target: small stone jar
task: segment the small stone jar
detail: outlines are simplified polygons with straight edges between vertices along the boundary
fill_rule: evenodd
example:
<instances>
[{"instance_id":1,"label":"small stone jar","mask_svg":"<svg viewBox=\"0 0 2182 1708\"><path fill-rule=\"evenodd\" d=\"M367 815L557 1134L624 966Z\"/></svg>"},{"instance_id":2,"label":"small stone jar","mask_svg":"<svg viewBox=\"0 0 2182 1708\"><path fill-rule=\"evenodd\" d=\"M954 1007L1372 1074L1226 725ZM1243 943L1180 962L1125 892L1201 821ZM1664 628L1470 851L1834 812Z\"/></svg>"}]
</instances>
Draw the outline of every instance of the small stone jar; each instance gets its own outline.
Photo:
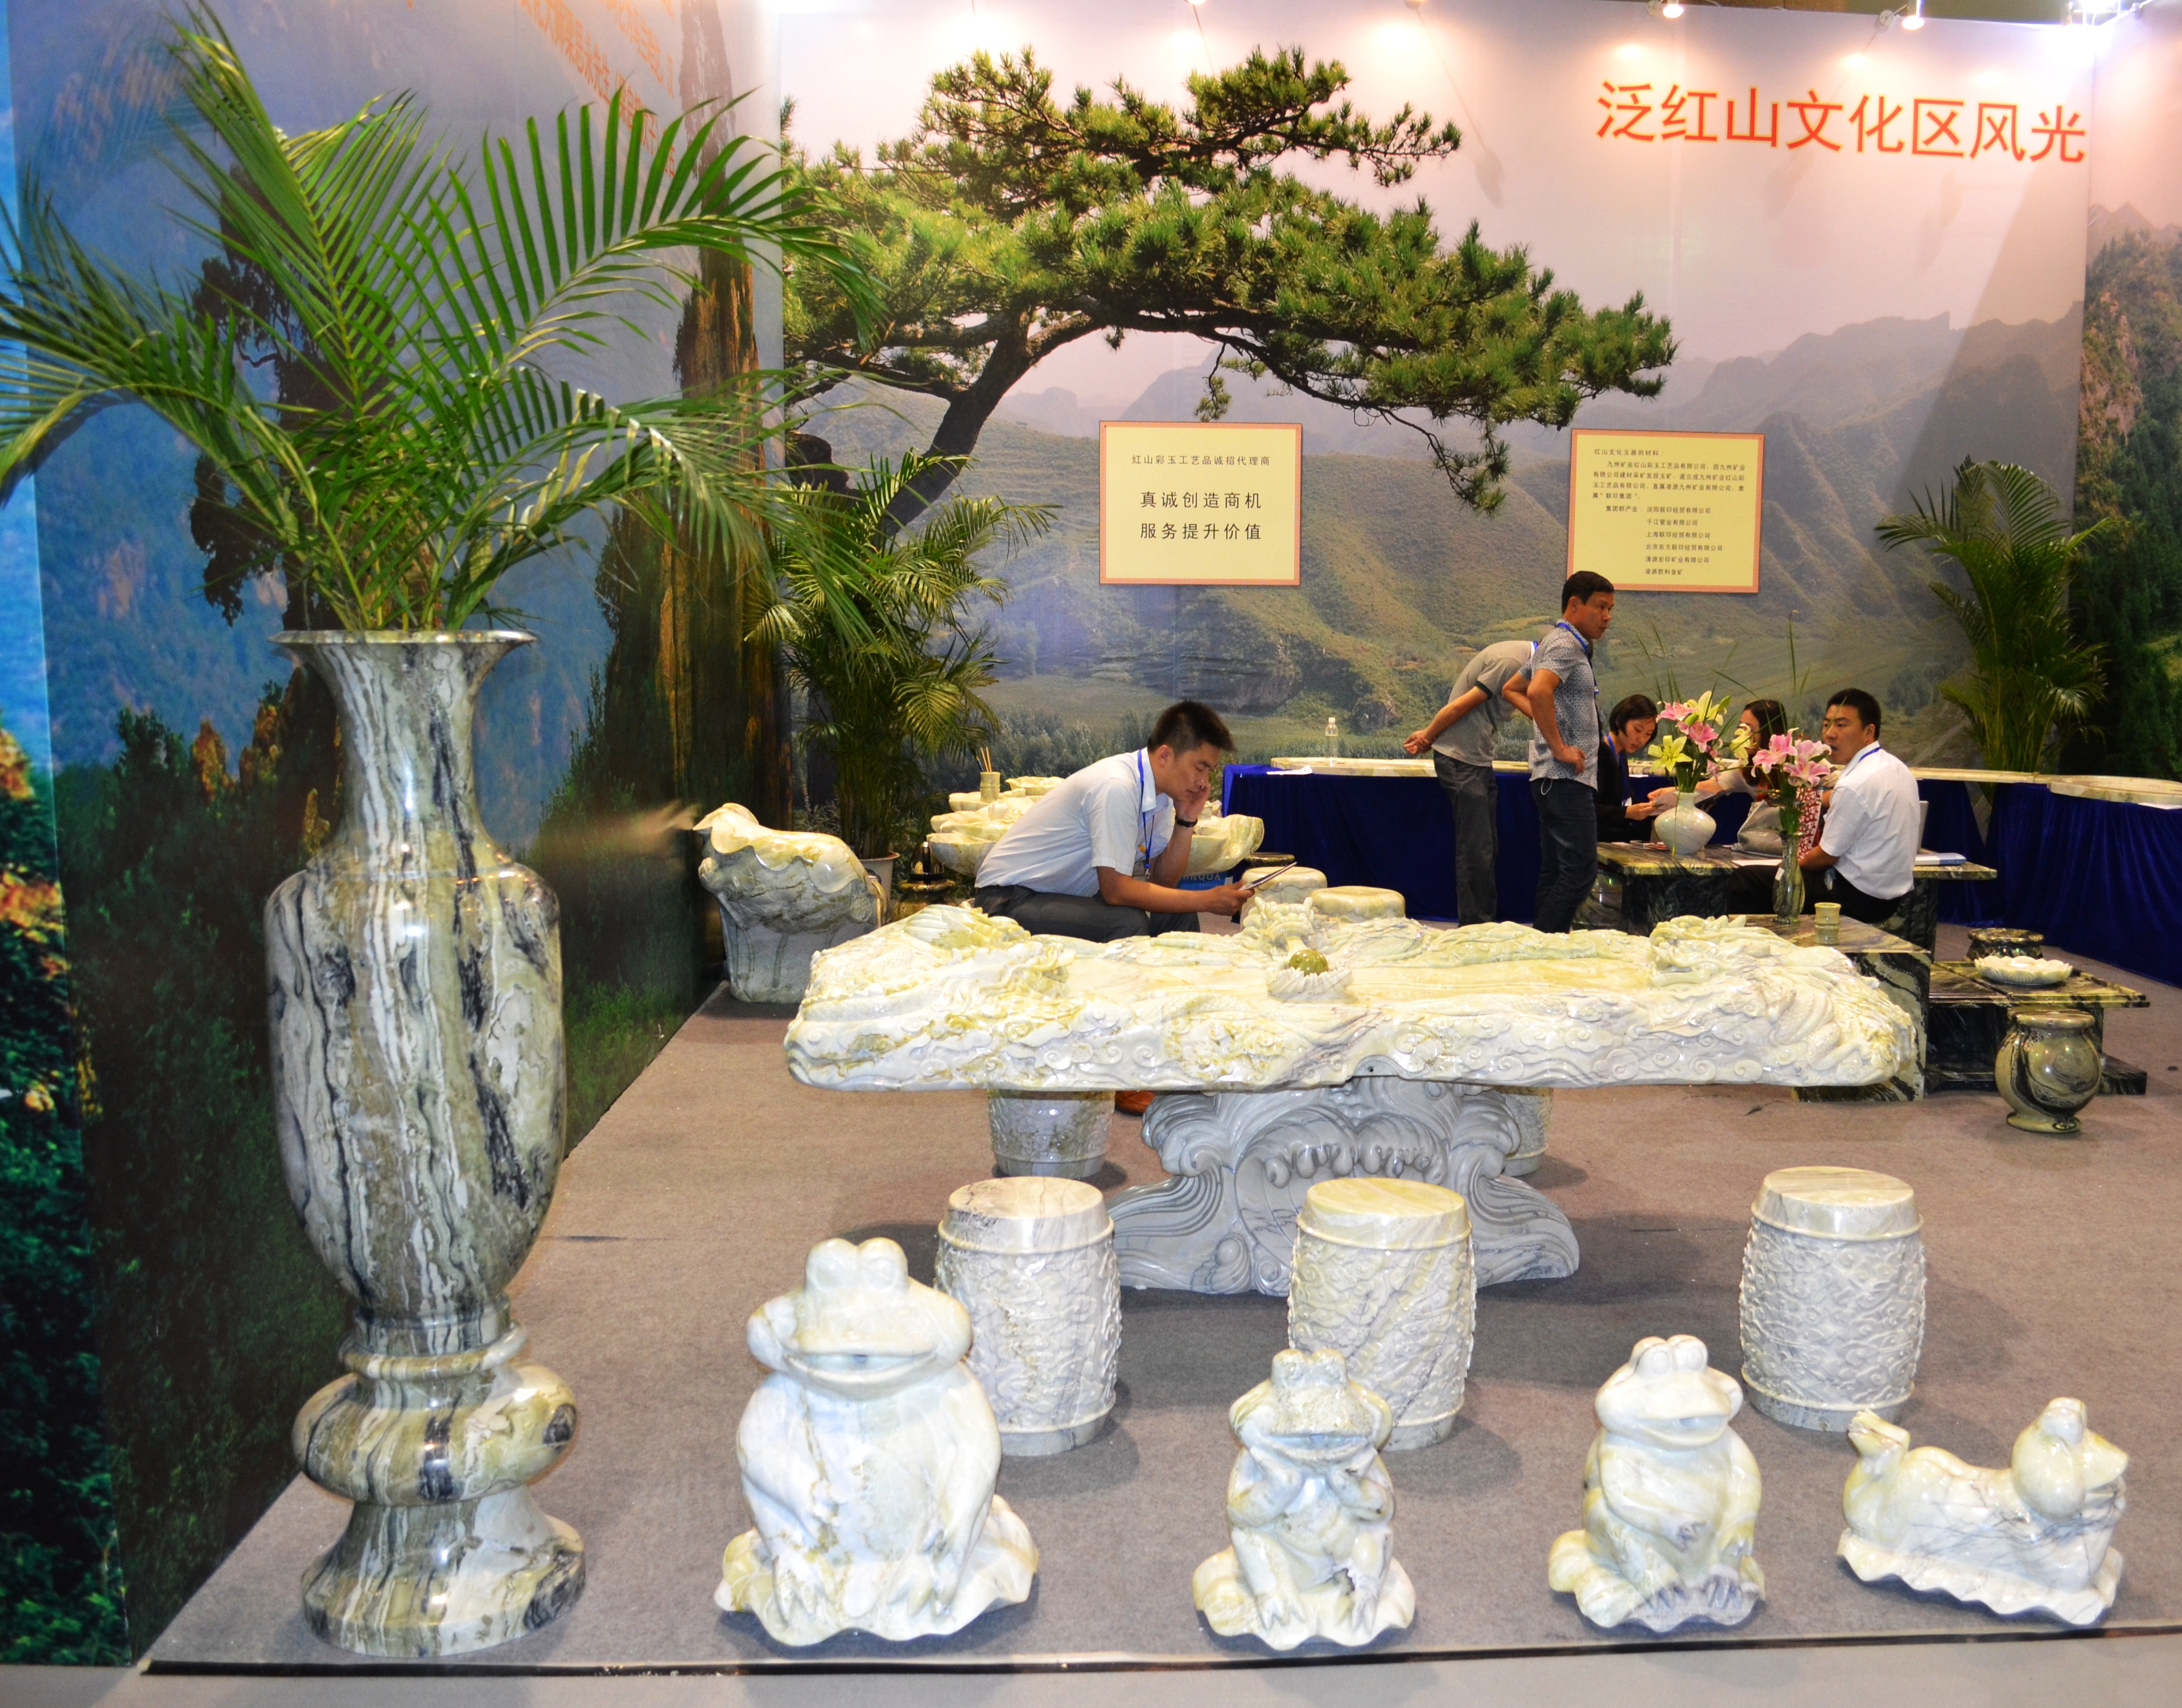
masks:
<instances>
[{"instance_id":1,"label":"small stone jar","mask_svg":"<svg viewBox=\"0 0 2182 1708\"><path fill-rule=\"evenodd\" d=\"M1299 1218L1289 1302L1289 1344L1303 1351L1339 1351L1346 1357L1350 1379L1385 1399L1395 1417L1388 1451L1422 1447L1451 1434L1463 1400L1475 1333L1476 1285L1468 1208L1460 1194L1428 1183L1398 1179L1351 1177L1322 1181L1310 1188Z\"/></svg>"},{"instance_id":2,"label":"small stone jar","mask_svg":"<svg viewBox=\"0 0 2182 1708\"><path fill-rule=\"evenodd\" d=\"M1799 1428L1846 1433L1858 1412L1868 1409L1891 1421L1910 1397L1924 1329L1925 1271L1920 1221L1911 1187L1891 1176L1852 1169L1804 1166L1769 1173L1753 1209L1741 1285L1742 1381L1753 1407L1779 1422Z\"/></svg>"},{"instance_id":3,"label":"small stone jar","mask_svg":"<svg viewBox=\"0 0 2182 1708\"><path fill-rule=\"evenodd\" d=\"M1119 1283L1113 1224L1097 1189L1074 1180L1029 1177L982 1180L955 1191L939 1230L936 1285L966 1307L974 1336L967 1361L996 1413L1005 1456L1033 1456L1061 1453L1092 1440L1111 1410L1115 1398L1121 1327Z\"/></svg>"},{"instance_id":4,"label":"small stone jar","mask_svg":"<svg viewBox=\"0 0 2182 1708\"><path fill-rule=\"evenodd\" d=\"M1110 1092L1008 1092L995 1091L988 1093L989 1128L996 1173L1005 1175L1046 1175L1084 1180L1104 1165L1114 1100Z\"/></svg>"},{"instance_id":5,"label":"small stone jar","mask_svg":"<svg viewBox=\"0 0 2182 1708\"><path fill-rule=\"evenodd\" d=\"M2096 1036L2099 1016L2082 1009L2026 1007L2010 1010L2011 1028L1995 1059L1995 1084L2012 1109L2008 1124L2020 1130L2052 1135L2072 1135L2081 1131L2076 1115L2099 1091L2104 1066Z\"/></svg>"}]
</instances>

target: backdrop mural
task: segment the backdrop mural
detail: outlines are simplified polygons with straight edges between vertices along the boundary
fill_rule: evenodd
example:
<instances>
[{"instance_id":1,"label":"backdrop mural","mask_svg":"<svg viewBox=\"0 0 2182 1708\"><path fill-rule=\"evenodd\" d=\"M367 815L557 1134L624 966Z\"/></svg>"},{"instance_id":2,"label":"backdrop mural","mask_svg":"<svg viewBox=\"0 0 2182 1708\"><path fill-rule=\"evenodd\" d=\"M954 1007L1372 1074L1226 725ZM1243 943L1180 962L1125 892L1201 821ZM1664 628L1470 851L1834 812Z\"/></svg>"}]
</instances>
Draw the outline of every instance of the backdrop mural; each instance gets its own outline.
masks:
<instances>
[{"instance_id":1,"label":"backdrop mural","mask_svg":"<svg viewBox=\"0 0 2182 1708\"><path fill-rule=\"evenodd\" d=\"M132 407L93 419L10 496L0 531L0 888L1 1356L12 1401L0 1430L0 1660L119 1661L143 1648L293 1473L285 1435L295 1407L333 1372L343 1304L296 1230L271 1136L258 913L265 896L325 836L335 815L336 727L328 699L266 644L289 618L278 579L236 580L189 453L148 415ZM568 996L572 1141L579 1137L710 988L685 826L726 798L784 814L786 743L774 666L739 642L739 589L723 567L623 530L510 581L506 597L541 641L496 673L479 712L479 770L488 821L560 893ZM453 140L628 88L659 111L752 92L741 121L771 123L770 49L756 11L703 0L518 0L417 9L393 0L230 0L219 9L282 124L306 129L395 88L416 90ZM169 95L162 7L146 0L11 0L6 9L14 193L33 185L110 257L246 293L249 272L161 218ZM607 391L643 395L756 362L762 306L749 276L717 268L675 316L630 331L587 378Z\"/></svg>"},{"instance_id":2,"label":"backdrop mural","mask_svg":"<svg viewBox=\"0 0 2182 1708\"><path fill-rule=\"evenodd\" d=\"M1655 398L1609 390L1581 408L1577 425L1764 431L1767 440L1764 564L1755 596L1643 594L1622 600L1603 661L1606 694L1680 684L1779 695L1800 710L1852 679L1881 694L1895 742L1916 758L1964 757L1952 714L1932 693L1963 655L1917 556L1879 550L1871 526L1969 456L2023 462L2067 491L2074 459L2085 214L2100 133L2093 122L2091 32L1938 21L1913 35L1853 15L1692 8L1675 21L1594 0L1324 6L1119 0L1101 8L909 0L806 0L782 19L783 75L795 141L816 159L843 143L868 166L900 140L961 143L961 130L918 130L933 78L977 54L1036 53L1063 106L1080 85L1109 102L1117 77L1151 100L1188 107L1187 81L1287 46L1346 70L1341 98L1381 124L1409 110L1459 127L1460 146L1415 161L1413 178L1382 189L1369 172L1290 155L1273 167L1382 215L1423 201L1444 244L1474 223L1487 249L1520 250L1593 312L1641 297L1670 327L1675 354ZM1542 626L1565 568L1566 433L1518 421L1508 427L1504 501L1489 515L1465 506L1432 456L1419 412L1355 413L1212 365L1221 351L1145 314L1055 346L1008 389L977 440L972 486L1061 506L1054 533L1005 571L1014 592L999 622L1013 764L1101 749L1116 727L1177 694L1200 694L1234 714L1249 756L1312 750L1330 714L1358 749L1386 752L1435 709L1469 650ZM1100 589L1096 572L1094 434L1099 419L1191 419L1211 380L1228 395L1227 419L1301 420L1307 434L1303 586L1290 590ZM815 429L854 453L944 439L963 412L905 359L890 386L861 382L826 394ZM978 187L958 145L961 192ZM823 412L845 396L885 406Z\"/></svg>"}]
</instances>

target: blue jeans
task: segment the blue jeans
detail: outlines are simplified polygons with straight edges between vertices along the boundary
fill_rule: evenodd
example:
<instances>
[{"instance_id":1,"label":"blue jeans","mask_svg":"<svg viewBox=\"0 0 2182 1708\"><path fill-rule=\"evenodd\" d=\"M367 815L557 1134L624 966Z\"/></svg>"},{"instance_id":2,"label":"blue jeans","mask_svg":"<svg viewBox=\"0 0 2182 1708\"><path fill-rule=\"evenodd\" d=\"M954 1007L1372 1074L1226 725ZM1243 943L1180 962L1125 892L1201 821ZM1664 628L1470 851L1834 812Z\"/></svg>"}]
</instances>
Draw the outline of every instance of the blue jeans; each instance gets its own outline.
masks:
<instances>
[{"instance_id":1,"label":"blue jeans","mask_svg":"<svg viewBox=\"0 0 2182 1708\"><path fill-rule=\"evenodd\" d=\"M1454 819L1459 924L1465 926L1493 921L1499 916L1497 893L1497 778L1493 768L1460 761L1435 751L1432 760L1437 780L1448 800Z\"/></svg>"},{"instance_id":2,"label":"blue jeans","mask_svg":"<svg viewBox=\"0 0 2182 1708\"><path fill-rule=\"evenodd\" d=\"M1597 792L1576 779L1532 778L1531 787L1539 822L1541 865L1533 925L1540 931L1564 933L1570 930L1577 909L1596 883L1598 873Z\"/></svg>"}]
</instances>

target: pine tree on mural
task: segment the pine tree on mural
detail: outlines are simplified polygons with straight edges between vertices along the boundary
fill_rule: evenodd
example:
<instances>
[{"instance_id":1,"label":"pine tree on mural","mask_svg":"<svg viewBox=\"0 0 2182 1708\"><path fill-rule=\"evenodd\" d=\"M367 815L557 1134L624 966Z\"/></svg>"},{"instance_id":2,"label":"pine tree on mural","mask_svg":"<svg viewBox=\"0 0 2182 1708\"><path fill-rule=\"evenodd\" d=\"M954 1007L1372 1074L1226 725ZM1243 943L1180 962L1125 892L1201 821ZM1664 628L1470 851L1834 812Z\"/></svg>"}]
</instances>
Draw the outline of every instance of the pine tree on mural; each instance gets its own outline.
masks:
<instances>
[{"instance_id":1,"label":"pine tree on mural","mask_svg":"<svg viewBox=\"0 0 2182 1708\"><path fill-rule=\"evenodd\" d=\"M1180 112L1117 80L1110 100L1082 87L1064 102L1033 54L975 57L936 75L914 134L882 146L872 163L843 147L798 163L804 179L847 208L883 300L878 345L863 343L850 300L806 268L789 268L784 314L788 357L806 368L814 395L850 375L946 402L928 451L936 457L965 458L1008 390L1052 351L1095 333L1118 345L1129 332L1192 334L1220 348L1226 363L1304 395L1417 429L1461 500L1481 510L1498 505L1509 459L1498 430L1518 421L1565 427L1584 400L1609 390L1653 396L1674 353L1668 327L1633 294L1622 307L1590 311L1519 247L1494 251L1471 229L1448 248L1422 202L1381 215L1277 168L1282 160L1343 161L1389 188L1459 146L1459 132L1408 108L1377 124L1338 98L1349 79L1338 63L1310 64L1300 48L1252 55L1216 75L1189 78L1190 106ZM961 465L933 462L895 510L901 522L934 500ZM1216 419L1225 409L1225 385L1216 370L1199 414Z\"/></svg>"}]
</instances>

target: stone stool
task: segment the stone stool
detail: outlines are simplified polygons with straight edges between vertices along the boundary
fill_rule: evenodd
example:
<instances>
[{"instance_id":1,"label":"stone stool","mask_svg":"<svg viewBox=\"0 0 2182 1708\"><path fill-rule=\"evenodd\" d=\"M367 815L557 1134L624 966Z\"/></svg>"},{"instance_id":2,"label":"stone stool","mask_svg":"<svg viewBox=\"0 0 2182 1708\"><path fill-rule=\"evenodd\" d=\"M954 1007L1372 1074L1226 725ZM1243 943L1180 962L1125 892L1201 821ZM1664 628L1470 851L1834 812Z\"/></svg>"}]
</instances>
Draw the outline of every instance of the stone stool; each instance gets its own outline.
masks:
<instances>
[{"instance_id":1,"label":"stone stool","mask_svg":"<svg viewBox=\"0 0 2182 1708\"><path fill-rule=\"evenodd\" d=\"M1395 1420L1387 1450L1421 1447L1452 1434L1465 1391L1475 1330L1476 1284L1467 1206L1460 1194L1423 1181L1350 1176L1321 1182L1309 1189L1298 1223L1289 1306L1289 1344L1301 1351L1340 1351L1354 1381L1387 1401Z\"/></svg>"},{"instance_id":2,"label":"stone stool","mask_svg":"<svg viewBox=\"0 0 2182 1708\"><path fill-rule=\"evenodd\" d=\"M1112 1224L1098 1190L1077 1181L1032 1177L986 1180L953 1191L939 1232L935 1282L970 1313L973 1336L968 1362L996 1413L1005 1455L1030 1456L1061 1453L1093 1439L1114 1404L1121 1327L1118 1271Z\"/></svg>"},{"instance_id":3,"label":"stone stool","mask_svg":"<svg viewBox=\"0 0 2182 1708\"><path fill-rule=\"evenodd\" d=\"M1405 899L1400 893L1389 889L1365 886L1338 886L1318 889L1306 898L1305 905L1315 914L1329 921L1351 922L1371 919L1405 917Z\"/></svg>"},{"instance_id":4,"label":"stone stool","mask_svg":"<svg viewBox=\"0 0 2182 1708\"><path fill-rule=\"evenodd\" d=\"M989 1121L996 1173L1002 1175L1043 1175L1084 1180L1097 1173L1104 1163L1114 1103L1111 1092L989 1092Z\"/></svg>"},{"instance_id":5,"label":"stone stool","mask_svg":"<svg viewBox=\"0 0 2182 1708\"><path fill-rule=\"evenodd\" d=\"M1299 865L1287 868L1259 886L1254 897L1278 905L1292 906L1304 904L1311 893L1322 891L1327 887L1324 874L1316 869ZM1245 882L1251 873L1245 871Z\"/></svg>"},{"instance_id":6,"label":"stone stool","mask_svg":"<svg viewBox=\"0 0 2182 1708\"><path fill-rule=\"evenodd\" d=\"M1753 1211L1740 1290L1744 1382L1752 1406L1779 1422L1796 1427L1846 1434L1859 1410L1894 1419L1910 1396L1924 1332L1926 1279L1920 1223L1912 1188L1890 1175L1852 1169L1804 1166L1768 1174Z\"/></svg>"}]
</instances>

